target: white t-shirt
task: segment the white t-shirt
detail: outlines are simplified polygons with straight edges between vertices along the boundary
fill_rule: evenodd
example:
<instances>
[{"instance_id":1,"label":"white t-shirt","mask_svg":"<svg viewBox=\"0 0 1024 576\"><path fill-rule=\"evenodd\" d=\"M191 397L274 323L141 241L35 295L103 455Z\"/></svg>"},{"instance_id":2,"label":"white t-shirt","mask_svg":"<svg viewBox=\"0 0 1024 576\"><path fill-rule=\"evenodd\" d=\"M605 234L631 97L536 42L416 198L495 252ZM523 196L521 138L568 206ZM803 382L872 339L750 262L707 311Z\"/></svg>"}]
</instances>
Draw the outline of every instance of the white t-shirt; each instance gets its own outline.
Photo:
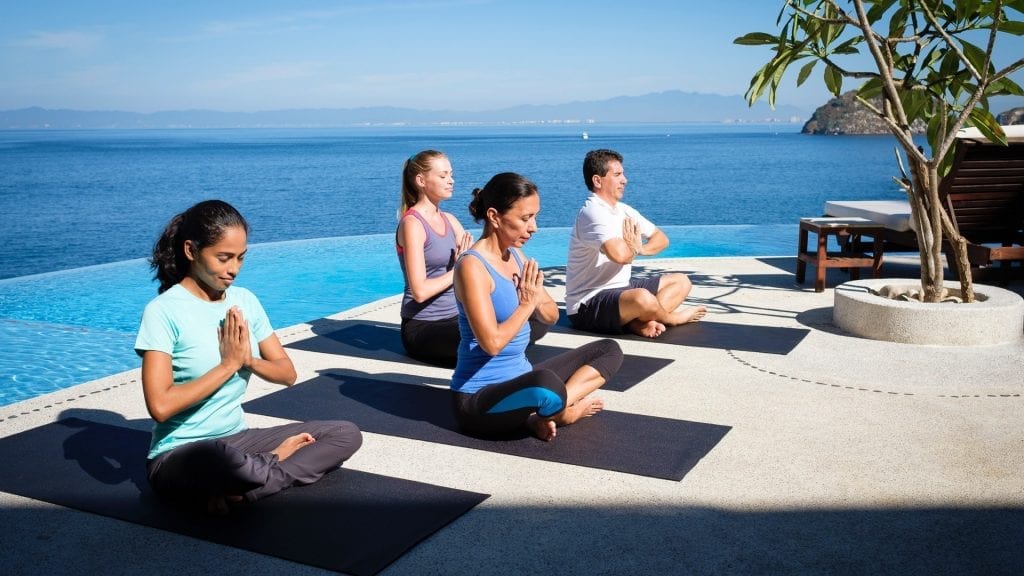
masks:
<instances>
[{"instance_id":1,"label":"white t-shirt","mask_svg":"<svg viewBox=\"0 0 1024 576\"><path fill-rule=\"evenodd\" d=\"M649 238L657 229L655 225L641 215L638 211L621 201L612 206L591 192L578 214L570 237L566 275L566 314L571 315L578 313L579 306L601 291L611 288L628 287L631 276L631 264L619 264L612 261L601 251L602 245L609 240L622 237L623 222L628 217L635 220L644 239Z\"/></svg>"}]
</instances>

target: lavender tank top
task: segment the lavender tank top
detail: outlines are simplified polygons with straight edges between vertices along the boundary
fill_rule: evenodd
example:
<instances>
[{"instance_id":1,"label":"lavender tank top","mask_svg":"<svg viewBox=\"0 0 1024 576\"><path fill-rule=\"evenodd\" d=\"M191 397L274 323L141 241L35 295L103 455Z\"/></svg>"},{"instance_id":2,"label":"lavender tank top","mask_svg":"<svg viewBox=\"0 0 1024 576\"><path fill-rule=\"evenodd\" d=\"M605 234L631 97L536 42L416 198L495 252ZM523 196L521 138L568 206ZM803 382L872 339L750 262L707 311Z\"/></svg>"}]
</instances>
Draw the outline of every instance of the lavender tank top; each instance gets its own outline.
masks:
<instances>
[{"instance_id":1,"label":"lavender tank top","mask_svg":"<svg viewBox=\"0 0 1024 576\"><path fill-rule=\"evenodd\" d=\"M426 239L423 247L426 272L427 278L434 278L443 275L454 267L456 246L455 231L445 216L445 233L441 235L437 234L422 215L410 208L403 216L411 214L418 219L423 226L426 233ZM401 309L401 318L406 319L426 320L430 321L448 319L458 314L453 286L449 286L446 290L423 302L416 302L408 284L406 282ZM405 277L406 268L404 258L404 249L396 243L396 249L400 266Z\"/></svg>"}]
</instances>

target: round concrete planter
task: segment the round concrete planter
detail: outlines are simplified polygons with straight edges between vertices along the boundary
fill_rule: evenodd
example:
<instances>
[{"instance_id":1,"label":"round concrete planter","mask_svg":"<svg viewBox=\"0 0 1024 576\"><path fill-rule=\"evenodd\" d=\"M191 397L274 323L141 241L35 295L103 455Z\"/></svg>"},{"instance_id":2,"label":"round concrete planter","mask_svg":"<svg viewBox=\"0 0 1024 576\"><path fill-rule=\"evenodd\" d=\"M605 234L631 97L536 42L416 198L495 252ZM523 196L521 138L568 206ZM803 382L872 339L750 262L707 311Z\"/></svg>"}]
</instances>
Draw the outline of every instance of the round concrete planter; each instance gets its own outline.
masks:
<instances>
[{"instance_id":1,"label":"round concrete planter","mask_svg":"<svg viewBox=\"0 0 1024 576\"><path fill-rule=\"evenodd\" d=\"M873 293L886 285L920 287L913 279L867 279L844 283L835 288L833 320L838 327L852 334L870 339L915 344L961 346L990 345L1017 342L1024 339L1024 298L1013 292L993 286L975 285L976 301L970 304L909 302L881 297ZM959 282L947 281L944 285L953 293L959 293Z\"/></svg>"}]
</instances>

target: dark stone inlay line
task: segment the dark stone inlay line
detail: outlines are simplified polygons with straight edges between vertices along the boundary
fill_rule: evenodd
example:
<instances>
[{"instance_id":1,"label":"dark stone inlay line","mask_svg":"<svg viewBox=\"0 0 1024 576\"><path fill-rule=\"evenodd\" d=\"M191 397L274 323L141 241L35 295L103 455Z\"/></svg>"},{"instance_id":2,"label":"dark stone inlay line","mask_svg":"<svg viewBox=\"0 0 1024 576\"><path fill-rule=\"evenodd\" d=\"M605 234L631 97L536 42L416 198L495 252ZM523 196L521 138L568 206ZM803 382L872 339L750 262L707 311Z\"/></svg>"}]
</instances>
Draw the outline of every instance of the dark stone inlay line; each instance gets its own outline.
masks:
<instances>
[{"instance_id":1,"label":"dark stone inlay line","mask_svg":"<svg viewBox=\"0 0 1024 576\"><path fill-rule=\"evenodd\" d=\"M897 396L915 396L926 397L924 395L907 392L861 388L853 386L810 380L800 377L777 373L758 366L736 355L735 350L726 350L729 356L735 361L742 365L756 370L760 372L787 379L810 384L814 384L822 386ZM959 395L937 394L934 397L956 399L979 398L1019 398L1023 395L1019 393L990 393L988 394L969 394Z\"/></svg>"},{"instance_id":2,"label":"dark stone inlay line","mask_svg":"<svg viewBox=\"0 0 1024 576\"><path fill-rule=\"evenodd\" d=\"M40 412L44 410L58 407L66 403L74 402L75 400L103 392L107 392L131 384L138 383L139 379L130 379L119 384L114 384L101 389L92 391L62 400L53 401L52 403L47 404L40 408L34 408L29 411L23 411L0 417L0 422L16 419L19 416L28 415L35 412Z\"/></svg>"}]
</instances>

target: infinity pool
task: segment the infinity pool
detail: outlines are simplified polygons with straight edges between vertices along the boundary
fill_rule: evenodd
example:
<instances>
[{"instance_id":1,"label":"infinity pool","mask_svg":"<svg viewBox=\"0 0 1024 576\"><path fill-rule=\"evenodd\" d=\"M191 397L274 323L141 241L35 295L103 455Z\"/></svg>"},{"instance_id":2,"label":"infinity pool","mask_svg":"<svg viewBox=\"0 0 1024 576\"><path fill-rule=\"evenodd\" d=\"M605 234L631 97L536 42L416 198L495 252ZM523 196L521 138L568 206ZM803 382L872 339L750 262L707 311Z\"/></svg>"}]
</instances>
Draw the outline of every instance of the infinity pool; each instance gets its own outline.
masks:
<instances>
[{"instance_id":1,"label":"infinity pool","mask_svg":"<svg viewBox=\"0 0 1024 576\"><path fill-rule=\"evenodd\" d=\"M139 259L65 271L0 280L0 382L0 406L138 367L140 363L132 348L143 307L157 292L145 259ZM399 293L403 289L391 233L365 236L321 239L252 245L238 284L256 292L277 329L313 320ZM792 255L796 244L796 225L664 227L673 244L658 257L766 256ZM524 250L544 267L564 265L569 230L565 228L540 229Z\"/></svg>"}]
</instances>

